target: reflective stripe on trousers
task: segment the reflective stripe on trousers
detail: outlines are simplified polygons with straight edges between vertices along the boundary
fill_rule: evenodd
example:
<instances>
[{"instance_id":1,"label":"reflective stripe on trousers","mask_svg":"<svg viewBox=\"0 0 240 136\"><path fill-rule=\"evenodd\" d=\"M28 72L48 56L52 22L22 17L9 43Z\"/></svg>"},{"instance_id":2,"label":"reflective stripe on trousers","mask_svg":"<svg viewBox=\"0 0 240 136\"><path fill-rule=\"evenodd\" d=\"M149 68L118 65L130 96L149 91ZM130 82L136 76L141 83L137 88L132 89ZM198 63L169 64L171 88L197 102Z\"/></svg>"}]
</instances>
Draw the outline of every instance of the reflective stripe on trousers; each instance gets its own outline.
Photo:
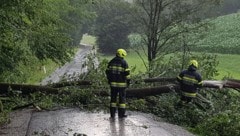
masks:
<instances>
[{"instance_id":1,"label":"reflective stripe on trousers","mask_svg":"<svg viewBox=\"0 0 240 136\"><path fill-rule=\"evenodd\" d=\"M192 93L186 92L182 92L183 95L187 97L196 97L197 93Z\"/></svg>"}]
</instances>

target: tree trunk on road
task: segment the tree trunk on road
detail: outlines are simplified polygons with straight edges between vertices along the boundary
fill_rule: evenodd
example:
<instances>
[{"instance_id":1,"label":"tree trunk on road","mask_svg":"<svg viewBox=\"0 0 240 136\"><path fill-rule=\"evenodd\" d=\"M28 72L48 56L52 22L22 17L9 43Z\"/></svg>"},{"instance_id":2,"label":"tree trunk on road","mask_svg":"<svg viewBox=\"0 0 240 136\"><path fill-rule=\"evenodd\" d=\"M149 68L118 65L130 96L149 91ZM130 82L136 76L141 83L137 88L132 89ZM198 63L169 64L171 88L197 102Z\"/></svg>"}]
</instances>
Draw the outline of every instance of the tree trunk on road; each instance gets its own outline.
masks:
<instances>
[{"instance_id":1,"label":"tree trunk on road","mask_svg":"<svg viewBox=\"0 0 240 136\"><path fill-rule=\"evenodd\" d=\"M89 81L75 81L73 82L66 82L53 84L48 86L32 85L20 84L0 83L0 94L6 94L10 89L14 90L18 90L22 91L22 94L27 94L32 93L38 91L43 92L48 94L50 93L54 94L58 94L62 93L63 89L58 89L59 87L70 86L85 85L89 85L93 84ZM155 87L147 88L127 88L126 91L127 97L141 97L158 95L163 93L176 92L178 93L180 90L180 86L177 84L171 83L173 84L169 83L167 85L163 85ZM208 88L214 88L218 89L227 88L240 89L240 80L233 79L229 79L229 80L222 81L210 80L204 80L203 83L203 87ZM148 79L144 81L151 82L168 81L168 82L176 80L172 78L168 78L160 79L154 78L156 79ZM109 96L109 92L105 91L106 90L102 90L101 91L97 91L93 92L97 95L104 96Z\"/></svg>"},{"instance_id":2,"label":"tree trunk on road","mask_svg":"<svg viewBox=\"0 0 240 136\"><path fill-rule=\"evenodd\" d=\"M45 86L35 85L19 84L2 83L0 83L0 84L0 90L1 88L0 94L4 94L8 93L9 90L17 90L22 91L22 94L28 94L39 91L43 92L48 93L58 94L59 93L59 89L49 87Z\"/></svg>"},{"instance_id":3,"label":"tree trunk on road","mask_svg":"<svg viewBox=\"0 0 240 136\"><path fill-rule=\"evenodd\" d=\"M75 86L88 85L92 85L91 81L73 81L71 82L70 80L69 82L65 82L55 83L48 85L49 87L58 88L69 86Z\"/></svg>"}]
</instances>

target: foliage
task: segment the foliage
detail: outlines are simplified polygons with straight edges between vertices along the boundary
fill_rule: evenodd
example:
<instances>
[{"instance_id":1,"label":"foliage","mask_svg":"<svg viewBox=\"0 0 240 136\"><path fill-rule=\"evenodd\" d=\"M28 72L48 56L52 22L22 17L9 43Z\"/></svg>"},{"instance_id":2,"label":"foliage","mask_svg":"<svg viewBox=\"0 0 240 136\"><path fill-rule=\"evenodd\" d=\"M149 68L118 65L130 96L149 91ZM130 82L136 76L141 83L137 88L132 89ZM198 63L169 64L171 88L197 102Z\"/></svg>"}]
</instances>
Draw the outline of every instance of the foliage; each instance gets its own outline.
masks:
<instances>
[{"instance_id":1,"label":"foliage","mask_svg":"<svg viewBox=\"0 0 240 136\"><path fill-rule=\"evenodd\" d=\"M240 126L239 122L240 120L239 116L240 114L239 112L240 106L239 107L240 102L238 99L240 95L239 91L228 89L224 90L221 90L223 91L217 93L213 93L212 98L210 98L214 103L214 111L210 114L209 118L205 118L202 122L198 124L194 130L194 132L195 132L201 135L218 136L236 135L240 134L239 130Z\"/></svg>"},{"instance_id":2,"label":"foliage","mask_svg":"<svg viewBox=\"0 0 240 136\"><path fill-rule=\"evenodd\" d=\"M28 15L31 10L31 9L25 11L23 7L27 5L27 1L19 2L15 0L9 1L4 0L0 2L0 16L1 20L0 25L0 38L1 36L0 43L0 49L1 55L0 59L1 63L0 74L1 74L6 70L10 70L14 69L21 60L27 60L28 56L30 56L29 50L26 46L27 40L26 42L25 38L27 34L28 26L32 23L29 23Z\"/></svg>"},{"instance_id":3,"label":"foliage","mask_svg":"<svg viewBox=\"0 0 240 136\"><path fill-rule=\"evenodd\" d=\"M73 52L69 45L78 45L81 37L83 33L82 25L88 21L85 20L91 21L92 17L95 15L87 11L86 6L91 3L81 3L81 1L77 1L73 0L69 1L65 0L31 0L33 1L25 0L20 1L16 0L4 0L0 2L0 20L1 18L0 27L0 52L1 54L0 59L1 63L0 72L1 81L9 82L24 82L26 81L25 77L19 79L14 80L10 79L10 78L22 76L27 76L27 74L22 72L25 70L20 69L24 66L30 66L35 61L43 61L50 59L55 62L59 64L63 64L67 61L69 61ZM10 74L9 78L5 78L9 75ZM79 42L75 44L77 40Z\"/></svg>"},{"instance_id":4,"label":"foliage","mask_svg":"<svg viewBox=\"0 0 240 136\"><path fill-rule=\"evenodd\" d=\"M217 57L216 55L209 54L203 53L199 54L195 53L190 54L183 59L181 53L176 53L172 55L171 54L169 58L165 57L158 58L154 61L152 63L152 71L149 71L153 77L157 77L161 76L168 77L176 77L176 75L178 75L180 71L187 68L189 60L194 59L196 59L197 60L199 64L199 68L198 70L201 75L202 75L203 79L209 79L213 78L218 75L218 72L216 68L218 64Z\"/></svg>"},{"instance_id":5,"label":"foliage","mask_svg":"<svg viewBox=\"0 0 240 136\"><path fill-rule=\"evenodd\" d=\"M229 89L225 89L220 92L213 89L206 90L201 88L200 94L204 96L207 99L211 101L212 105L207 104L200 101L185 106L181 108L178 107L179 95L173 92L156 96L147 97L143 99L128 99L129 108L135 110L154 114L161 117L170 122L176 124L187 127L192 131L198 134L207 135L228 135L231 133L238 135L239 121L237 117L239 116L239 92ZM161 76L168 77L176 76L180 69L181 69L182 61L178 54L174 54L168 58L161 58L162 62L158 60L155 64L156 68L152 71L157 77L160 73ZM218 63L215 55L197 54L198 55L189 54L188 58L193 58L199 60L200 65L199 70L202 74L204 78L212 79L216 72L216 67ZM134 84L134 88L148 87L151 86L141 83L139 84ZM222 120L222 117L216 117L219 113L221 116L223 112L229 113ZM143 75L136 75L137 78L132 80L144 78ZM216 130L223 129L227 133L222 133L222 131L218 131ZM184 64L183 62L184 67L187 67L187 62L186 60ZM213 120L218 123L212 123ZM215 129L216 131L210 131ZM167 72L162 72L165 70Z\"/></svg>"},{"instance_id":6,"label":"foliage","mask_svg":"<svg viewBox=\"0 0 240 136\"><path fill-rule=\"evenodd\" d=\"M143 111L147 109L147 107L145 99L130 99L128 102L128 108L134 110L139 111Z\"/></svg>"},{"instance_id":7,"label":"foliage","mask_svg":"<svg viewBox=\"0 0 240 136\"><path fill-rule=\"evenodd\" d=\"M107 1L102 1L100 4L95 7L97 14L96 22L95 23L94 34L97 38L96 42L99 48L100 52L104 53L105 54L109 53L111 54L115 54L115 51L119 48L128 48L129 46L129 42L127 37L128 35L132 30L133 23L130 17L130 14L132 10L129 3L124 1L124 0L115 1L109 0L105 0Z\"/></svg>"},{"instance_id":8,"label":"foliage","mask_svg":"<svg viewBox=\"0 0 240 136\"><path fill-rule=\"evenodd\" d=\"M231 112L232 111L226 111L222 113L220 113L210 118L209 118L204 122L200 124L196 127L196 132L202 135L206 136L223 136L236 135L240 135L240 130L239 132L240 126L239 122L240 120L239 116L240 114L238 113L232 113Z\"/></svg>"},{"instance_id":9,"label":"foliage","mask_svg":"<svg viewBox=\"0 0 240 136\"><path fill-rule=\"evenodd\" d=\"M239 54L239 35L240 31L239 29L240 13L237 13L228 15L224 16L221 16L211 21L212 25L213 23L215 25L209 29L210 30L204 32L205 38L199 40L196 44L198 46L196 46L192 49L196 51L201 51L215 53L237 54Z\"/></svg>"},{"instance_id":10,"label":"foliage","mask_svg":"<svg viewBox=\"0 0 240 136\"><path fill-rule=\"evenodd\" d=\"M189 128L193 132L200 135L215 135L224 136L230 134L239 135L239 115L240 103L239 99L240 94L238 91L230 89L224 89L220 91L216 91L213 89L202 89L199 93L212 102L213 107L204 109L193 103L180 108L177 104L179 100L179 95L173 91L171 93L154 96L151 96L140 99L128 98L127 100L128 110L135 110L154 114L164 119L169 122ZM90 80L94 83L92 86L80 87L75 86L63 88L63 92L57 95L48 95L40 93L36 93L24 97L18 93L14 93L13 97L10 97L11 100L7 102L3 100L4 112L10 110L14 107L23 105L29 103L33 103L41 108L50 109L57 106L72 106L82 108L94 109L99 108L106 110L108 109L109 97L100 97L97 95L99 91L105 90L109 91L109 89L105 75L105 71L108 61L104 59L98 64L98 68L96 69L95 59L91 58L94 54L90 54L88 58L90 63L88 63L89 71L84 74L79 76L78 79ZM151 85L141 81L146 77L146 73L140 73L142 74L133 75L131 87L136 88L150 87ZM176 63L179 58L176 54L168 59L172 61L165 61L166 63L164 67L171 66ZM198 62L206 62L214 56L206 57L206 55L193 56L203 60ZM207 65L206 71L212 71L216 65L212 62L208 62ZM200 67L205 68L204 64L200 63ZM178 67L173 67L180 70L180 61ZM6 115L4 120L7 121ZM205 103L199 103L203 105Z\"/></svg>"},{"instance_id":11,"label":"foliage","mask_svg":"<svg viewBox=\"0 0 240 136\"><path fill-rule=\"evenodd\" d=\"M96 16L96 14L90 10L89 11L90 7L94 4L90 1L84 1L74 0L70 0L67 5L69 6L68 11L63 14L61 14L61 18L67 23L69 27L66 30L65 28L66 33L70 35L71 39L70 45L77 46L79 45L80 41L81 40L84 33L88 33L90 28L90 26L93 22L93 21ZM65 8L63 4L62 9L64 9L59 11L61 12L67 9Z\"/></svg>"},{"instance_id":12,"label":"foliage","mask_svg":"<svg viewBox=\"0 0 240 136\"><path fill-rule=\"evenodd\" d=\"M0 16L1 20L9 17L10 21L2 21L0 27L1 34L0 45L0 50L2 54L0 58L1 64L0 72L3 72L1 76L2 80L8 77L8 81L14 80L10 73L14 68L14 73L19 77L19 81L24 82L25 77L21 72L21 66L27 64L31 64L34 60L50 58L55 58L57 62L63 62L67 60L64 50L65 46L63 43L67 43L69 38L67 33L61 33L66 30L61 28L68 24L61 18L65 18L68 12L64 13L58 14L59 10L66 6L66 9L72 9L66 5L65 1L57 1L45 0L42 4L42 1L24 1L20 2L16 0L6 1L1 1ZM203 109L194 104L190 104L181 108L176 105L179 100L179 96L174 91L170 93L161 95L148 97L141 99L127 99L128 106L129 110L134 110L151 113L163 118L169 122L187 127L192 131L200 135L217 135L221 136L230 135L239 135L240 125L239 112L240 110L239 91L229 89L225 89L218 91L211 89L202 89L199 93L212 102L213 108ZM3 103L3 112L0 113L0 122L8 122L8 112L15 107L33 103L45 109L50 109L57 106L76 106L82 108L93 106L94 108L99 107L104 109L108 108L109 101L109 97L100 97L96 94L103 90L109 92L109 89L105 74L105 70L107 65L108 60L103 60L98 64L93 51L88 57L88 62L86 65L89 71L72 80L80 80L78 79L90 80L94 83L92 86L82 87L71 87L61 88L65 91L57 95L48 95L41 93L35 93L28 96L23 96L19 90L14 90L10 91L9 100L1 100ZM169 56L156 56L156 60L150 63L153 68L145 73L141 72L132 76L132 83L131 87L136 88L150 87L155 85L145 83L141 81L150 73L154 76L175 77L182 69L187 67L188 60L193 58L199 60L200 65L199 70L204 79L212 79L217 73L216 68L218 62L215 55L207 54L193 54L183 51L182 54L173 54ZM136 37L133 44L135 46L140 43ZM63 58L58 58L57 55L63 55ZM136 71L136 66L134 66L132 72ZM35 52L38 58L33 56ZM22 59L19 62L17 56ZM57 47L53 45L61 44ZM33 38L31 41L28 37ZM175 30L175 26L171 32ZM42 33L45 36L41 37ZM35 42L37 47L35 49ZM49 52L56 52L52 54ZM28 69L35 69L33 67ZM46 45L49 49L45 48ZM64 12L65 10L60 10ZM118 17L115 21L119 19Z\"/></svg>"},{"instance_id":13,"label":"foliage","mask_svg":"<svg viewBox=\"0 0 240 136\"><path fill-rule=\"evenodd\" d=\"M7 111L3 111L5 112L0 112L0 127L2 123L3 124L4 124L9 122L10 120L9 121L9 116Z\"/></svg>"},{"instance_id":14,"label":"foliage","mask_svg":"<svg viewBox=\"0 0 240 136\"><path fill-rule=\"evenodd\" d=\"M185 44L180 41L187 41L185 34L197 34L199 29L208 25L206 22L201 22L202 14L207 11L206 8L218 2L218 1L205 0L201 1L196 0L189 2L191 1L174 0L176 1L160 0L136 0L136 5L138 8L138 13L135 18L138 20L140 28L140 32L142 36L144 42L144 46L146 46L141 49L147 49L147 54L149 67L148 70L152 70L152 61L158 57L163 54L170 53L174 53L173 52L182 48L180 45Z\"/></svg>"}]
</instances>

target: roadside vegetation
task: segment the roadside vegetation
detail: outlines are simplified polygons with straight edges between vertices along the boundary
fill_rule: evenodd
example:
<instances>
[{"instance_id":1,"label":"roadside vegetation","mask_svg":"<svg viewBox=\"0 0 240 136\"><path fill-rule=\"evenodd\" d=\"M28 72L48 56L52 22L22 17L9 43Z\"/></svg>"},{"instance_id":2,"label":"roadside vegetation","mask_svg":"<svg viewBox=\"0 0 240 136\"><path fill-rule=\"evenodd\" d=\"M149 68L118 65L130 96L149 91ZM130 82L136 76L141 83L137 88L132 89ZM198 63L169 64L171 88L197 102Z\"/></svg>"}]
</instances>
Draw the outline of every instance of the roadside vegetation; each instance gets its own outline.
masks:
<instances>
[{"instance_id":1,"label":"roadside vegetation","mask_svg":"<svg viewBox=\"0 0 240 136\"><path fill-rule=\"evenodd\" d=\"M211 5L213 1L203 0L207 3L197 3L197 5L173 3L169 8L175 9L172 15L161 12L159 18L165 20L154 20L155 18L148 18L147 13L154 13L154 9L149 10L145 7L143 11L142 6L146 6L153 3L139 3L133 6L122 1L115 1L103 0L101 4L83 3L76 1L69 2L62 0L53 1L49 0L39 1L25 1L21 2L16 1L12 6L11 0L5 3L1 3L0 15L6 16L13 19L1 23L0 29L3 39L0 40L1 61L0 78L1 82L37 84L46 76L53 72L55 69L71 59L82 37L81 43L94 45L99 51L99 58L100 62L99 67L95 70L92 63L87 64L89 68L89 72L79 75L79 80L90 80L93 84L90 86L74 86L61 88L62 92L57 95L38 92L26 95L22 94L21 90L12 90L10 87L8 93L0 97L0 125L10 122L9 111L31 106L41 110L50 110L57 107L78 107L82 109L93 110L98 109L108 111L109 100L109 96L102 96L98 91L107 90L108 94L110 90L105 77L105 70L108 62L115 54L115 50L120 46L128 50L128 55L126 58L133 74L131 88L141 88L158 86L164 83L158 83L152 84L142 82L145 78L161 76L164 77L175 77L182 69L187 67L188 60L192 58L199 60L200 66L199 71L203 75L203 79L214 79L221 80L227 78L231 78L240 79L239 62L239 26L240 14L238 13L218 17L202 22L198 19L204 18L200 12L188 15L188 12L182 11L181 9L193 10L195 6L206 8L203 4ZM137 98L127 98L128 110L140 111L153 114L171 123L182 126L186 128L197 135L204 136L217 136L240 135L240 109L239 90L229 89L201 89L200 94L210 101L211 105L200 102L198 106L194 104L181 108L175 107L180 97L177 93L173 92L165 94L136 99ZM141 22L159 22L169 24L157 27L153 24L148 24L144 26ZM15 24L16 20L22 22L13 27L18 29L13 29L10 24ZM135 21L136 18L130 16L133 12L140 19L144 19ZM155 34L160 34L154 30L162 30L160 35L147 35L151 32ZM14 34L16 39L9 40ZM171 25L171 21L180 23ZM90 62L92 62L92 56L88 56ZM167 15L171 18L160 18ZM164 40L155 41L158 37ZM40 14L39 10L46 11ZM46 74L43 69L44 65L46 69ZM230 0L233 2L238 3L238 1ZM13 52L12 56L7 55ZM27 30L25 32L17 30ZM8 58L11 63L7 63ZM110 14L101 14L106 12ZM18 59L22 61L14 61ZM182 2L177 0L175 2Z\"/></svg>"}]
</instances>

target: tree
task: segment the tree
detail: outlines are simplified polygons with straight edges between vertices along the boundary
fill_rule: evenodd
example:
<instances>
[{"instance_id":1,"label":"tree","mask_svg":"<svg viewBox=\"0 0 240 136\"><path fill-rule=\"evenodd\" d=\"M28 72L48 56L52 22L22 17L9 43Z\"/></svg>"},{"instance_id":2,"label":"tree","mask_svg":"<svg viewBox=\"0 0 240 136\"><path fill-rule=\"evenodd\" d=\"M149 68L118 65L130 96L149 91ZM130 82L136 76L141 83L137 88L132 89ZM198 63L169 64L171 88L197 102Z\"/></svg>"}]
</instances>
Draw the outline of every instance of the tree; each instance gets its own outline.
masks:
<instances>
[{"instance_id":1,"label":"tree","mask_svg":"<svg viewBox=\"0 0 240 136\"><path fill-rule=\"evenodd\" d=\"M82 29L81 26L87 18L91 16L89 12L86 11L85 7L87 3L80 3L83 1L71 0L20 0L2 0L0 3L0 37L1 35L0 44L0 54L1 52L0 61L1 61L0 68L0 81L6 81L6 77L10 77L13 75L20 77L19 74L23 72L18 68L23 65L31 67L33 61L43 61L49 58L59 64L63 64L68 61L73 53L73 51L70 45L76 41L78 41L78 46L82 33L76 33L79 35L77 37L75 32L81 32Z\"/></svg>"},{"instance_id":2,"label":"tree","mask_svg":"<svg viewBox=\"0 0 240 136\"><path fill-rule=\"evenodd\" d=\"M146 54L148 58L149 65L148 70L151 70L152 63L156 58L166 54L178 51L183 47L181 41L185 41L185 45L189 43L185 38L189 38L186 35L190 33L193 35L197 33L197 30L201 29L207 26L205 22L201 22L201 20L204 16L203 15L204 11L206 12L209 6L219 2L218 0L159 0L135 0L135 4L139 7L138 14L134 17L138 20L140 28L142 36L143 34L144 47L141 49L148 49Z\"/></svg>"},{"instance_id":3,"label":"tree","mask_svg":"<svg viewBox=\"0 0 240 136\"><path fill-rule=\"evenodd\" d=\"M115 53L115 51L119 48L128 48L129 46L128 36L131 31L132 31L132 27L133 23L132 23L130 18L131 8L129 3L122 0L115 1L109 0L105 0L107 1L103 1L97 5L95 7L97 14L97 16L95 26L95 34L97 38L97 44L99 48L100 51L104 53Z\"/></svg>"},{"instance_id":4,"label":"tree","mask_svg":"<svg viewBox=\"0 0 240 136\"><path fill-rule=\"evenodd\" d=\"M90 7L93 5L93 1L89 1L69 0L68 4L69 6L68 12L63 13L61 14L61 18L67 23L69 27L67 27L66 32L67 33L70 35L71 39L70 45L77 46L79 45L81 38L82 40L82 36L84 33L88 33L89 29L90 29L89 24L92 24L94 19L96 16L96 14L94 12L90 11ZM65 9L67 8L65 7L64 7Z\"/></svg>"},{"instance_id":5,"label":"tree","mask_svg":"<svg viewBox=\"0 0 240 136\"><path fill-rule=\"evenodd\" d=\"M5 0L4 0L0 2L0 38L1 36L0 43L0 52L1 54L0 59L1 63L0 68L0 74L1 74L5 71L13 70L16 66L17 67L20 62L27 59L30 54L29 49L27 46L27 39L26 41L27 33L30 31L29 26L31 25L30 16L32 12L33 4L34 3L38 4L38 1L33 1L29 2L25 1L9 0L11 1Z\"/></svg>"}]
</instances>

